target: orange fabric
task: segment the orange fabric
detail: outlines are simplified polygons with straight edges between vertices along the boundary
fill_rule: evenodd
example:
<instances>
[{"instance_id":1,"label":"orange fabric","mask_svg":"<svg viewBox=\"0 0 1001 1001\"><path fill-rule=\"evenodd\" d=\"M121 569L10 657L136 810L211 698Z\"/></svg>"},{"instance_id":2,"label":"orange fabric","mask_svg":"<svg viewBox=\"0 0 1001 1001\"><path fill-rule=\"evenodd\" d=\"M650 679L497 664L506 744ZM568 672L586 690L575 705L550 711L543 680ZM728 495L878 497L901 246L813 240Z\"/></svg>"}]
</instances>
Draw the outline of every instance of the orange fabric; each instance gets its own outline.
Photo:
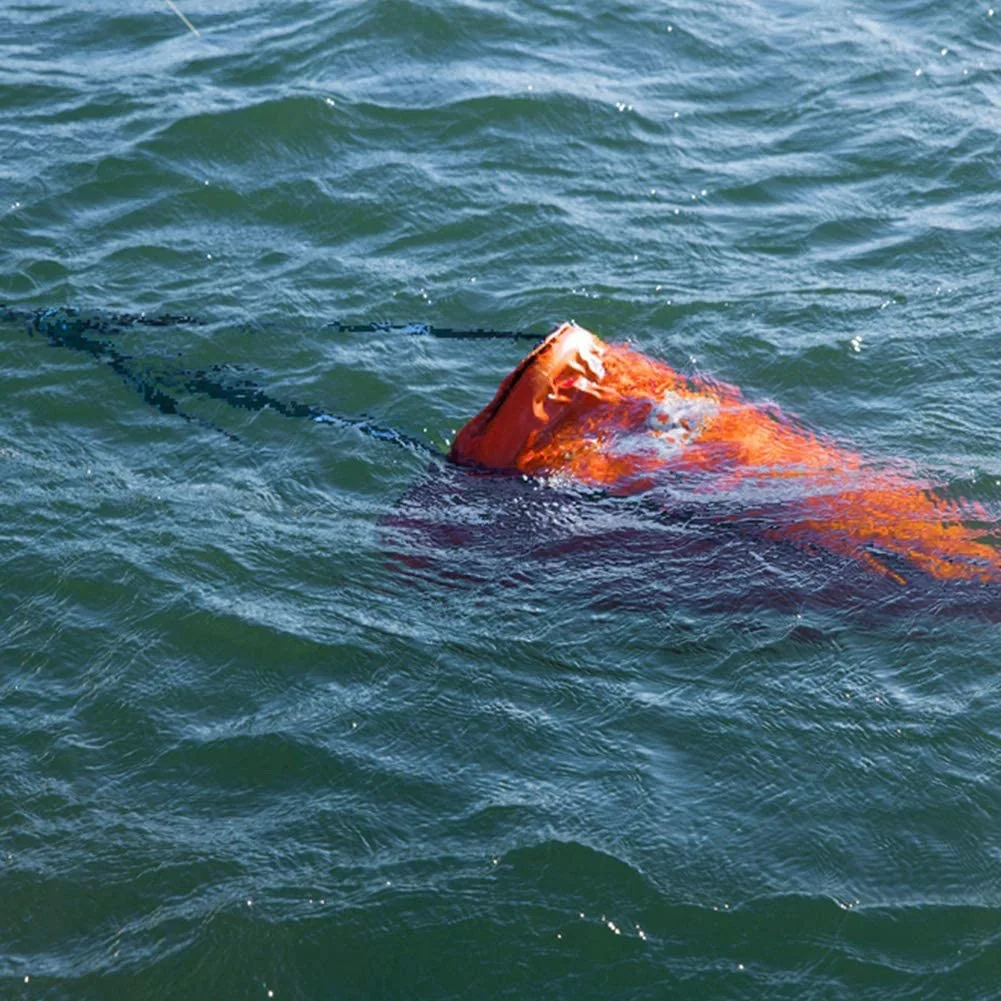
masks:
<instances>
[{"instance_id":1,"label":"orange fabric","mask_svg":"<svg viewBox=\"0 0 1001 1001\"><path fill-rule=\"evenodd\" d=\"M768 516L767 534L805 545L816 544L853 556L901 581L901 576L880 563L880 554L900 556L937 578L1001 580L1001 551L967 523L987 516L979 505L945 501L932 495L929 485L903 470L870 471L860 455L826 440L783 416L776 408L748 403L734 386L683 377L667 365L624 346L609 345L577 325L562 324L502 382L492 402L460 430L449 455L458 464L539 476L559 476L625 496L652 488L666 475L685 476L701 490L719 493L740 491L745 516L754 516L754 490L795 483L794 499L760 509Z\"/></svg>"}]
</instances>

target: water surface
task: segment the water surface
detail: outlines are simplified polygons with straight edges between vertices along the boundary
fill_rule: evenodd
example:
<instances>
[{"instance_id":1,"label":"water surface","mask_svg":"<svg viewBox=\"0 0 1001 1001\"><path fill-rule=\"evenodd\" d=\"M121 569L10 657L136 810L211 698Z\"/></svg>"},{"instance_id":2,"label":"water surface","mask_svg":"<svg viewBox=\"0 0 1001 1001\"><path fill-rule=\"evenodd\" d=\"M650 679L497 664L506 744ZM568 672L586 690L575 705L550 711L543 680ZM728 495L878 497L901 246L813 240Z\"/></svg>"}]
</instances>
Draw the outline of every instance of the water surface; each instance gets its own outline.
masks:
<instances>
[{"instance_id":1,"label":"water surface","mask_svg":"<svg viewBox=\"0 0 1001 1001\"><path fill-rule=\"evenodd\" d=\"M94 331L102 351L73 350L13 319L0 322L0 720L4 777L0 784L0 994L28 998L996 998L1001 954L1000 601L972 585L890 587L850 561L766 546L760 539L549 486L460 473L437 456L526 350L525 342L446 340L332 326L377 321L538 331L569 318L691 371L726 379L874 457L903 456L931 480L1000 514L1001 12L973 4L528 2L181 3L198 38L162 3L9 3L0 17L0 299L16 308L193 314L201 323ZM311 404L334 419L249 407L206 387L252 385L289 404ZM143 399L156 384L184 417Z\"/></svg>"}]
</instances>

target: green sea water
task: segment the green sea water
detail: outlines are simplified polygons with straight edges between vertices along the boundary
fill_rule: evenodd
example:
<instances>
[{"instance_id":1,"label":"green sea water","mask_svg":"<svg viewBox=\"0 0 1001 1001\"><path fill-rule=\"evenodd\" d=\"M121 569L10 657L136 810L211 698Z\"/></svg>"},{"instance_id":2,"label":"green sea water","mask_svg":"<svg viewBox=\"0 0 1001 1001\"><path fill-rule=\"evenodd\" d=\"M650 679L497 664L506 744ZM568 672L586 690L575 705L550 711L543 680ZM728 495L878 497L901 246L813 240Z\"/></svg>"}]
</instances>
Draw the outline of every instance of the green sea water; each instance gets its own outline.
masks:
<instances>
[{"instance_id":1,"label":"green sea water","mask_svg":"<svg viewBox=\"0 0 1001 1001\"><path fill-rule=\"evenodd\" d=\"M1001 593L916 578L902 589L833 554L807 553L634 503L451 468L441 453L528 348L524 341L418 337L378 322L538 332L571 317L611 341L627 341L683 371L725 379L878 461L892 457L1001 520L1001 13L986 2L732 2L355 0L339 3L178 0L197 35L163 2L9 0L0 9L0 303L0 584L0 998L37 999L993 999L1001 993ZM24 319L66 306L104 319L75 341ZM199 321L115 326L113 315L144 313Z\"/></svg>"}]
</instances>

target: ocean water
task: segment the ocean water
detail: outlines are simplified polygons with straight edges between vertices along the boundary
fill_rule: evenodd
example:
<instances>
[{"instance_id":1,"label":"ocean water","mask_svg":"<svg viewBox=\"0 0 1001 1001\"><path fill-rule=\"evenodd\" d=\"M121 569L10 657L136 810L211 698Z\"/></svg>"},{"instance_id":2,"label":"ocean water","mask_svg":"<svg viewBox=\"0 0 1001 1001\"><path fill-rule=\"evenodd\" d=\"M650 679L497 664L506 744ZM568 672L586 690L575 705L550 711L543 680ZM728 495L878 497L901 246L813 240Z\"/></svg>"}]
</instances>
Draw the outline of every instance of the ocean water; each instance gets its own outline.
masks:
<instances>
[{"instance_id":1,"label":"ocean water","mask_svg":"<svg viewBox=\"0 0 1001 1001\"><path fill-rule=\"evenodd\" d=\"M8 1L0 11L0 303L0 620L0 997L21 999L718 998L984 999L1001 997L1001 594L970 583L876 581L863 566L547 484L467 474L442 459L453 436L527 350L527 341L414 336L393 323L542 333L567 318L693 372L723 378L877 460L891 456L1001 520L1001 10L976 2L616 2L371 0L338 3L178 0L197 35L164 3ZM131 324L137 312L178 322Z\"/></svg>"}]
</instances>

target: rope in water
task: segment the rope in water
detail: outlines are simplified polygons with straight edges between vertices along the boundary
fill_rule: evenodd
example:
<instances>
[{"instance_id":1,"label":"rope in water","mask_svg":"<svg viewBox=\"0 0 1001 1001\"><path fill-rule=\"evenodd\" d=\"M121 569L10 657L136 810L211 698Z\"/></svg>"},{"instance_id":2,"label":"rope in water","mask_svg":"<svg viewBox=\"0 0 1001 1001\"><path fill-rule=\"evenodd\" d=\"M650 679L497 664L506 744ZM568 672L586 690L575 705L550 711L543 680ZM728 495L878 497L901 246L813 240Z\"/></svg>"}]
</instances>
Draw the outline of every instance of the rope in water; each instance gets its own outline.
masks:
<instances>
[{"instance_id":1,"label":"rope in water","mask_svg":"<svg viewBox=\"0 0 1001 1001\"><path fill-rule=\"evenodd\" d=\"M212 423L183 412L175 395L180 392L221 401L239 409L257 412L268 409L287 417L354 429L376 440L386 441L426 457L443 458L442 452L420 439L362 416L333 412L315 404L279 399L248 379L233 380L230 367L217 365L206 369L171 368L157 372L140 369L143 362L119 350L109 338L125 330L140 327L160 328L201 325L205 322L189 314L159 314L83 311L68 306L25 311L0 304L0 322L25 324L30 334L42 335L54 346L76 351L106 363L127 384L134 388L146 403L162 413L207 426L235 440L236 436ZM397 333L403 336L420 336L447 339L489 339L540 340L542 335L521 331L443 328L424 323L403 324L384 322L350 324L334 321L326 326L340 333Z\"/></svg>"}]
</instances>

